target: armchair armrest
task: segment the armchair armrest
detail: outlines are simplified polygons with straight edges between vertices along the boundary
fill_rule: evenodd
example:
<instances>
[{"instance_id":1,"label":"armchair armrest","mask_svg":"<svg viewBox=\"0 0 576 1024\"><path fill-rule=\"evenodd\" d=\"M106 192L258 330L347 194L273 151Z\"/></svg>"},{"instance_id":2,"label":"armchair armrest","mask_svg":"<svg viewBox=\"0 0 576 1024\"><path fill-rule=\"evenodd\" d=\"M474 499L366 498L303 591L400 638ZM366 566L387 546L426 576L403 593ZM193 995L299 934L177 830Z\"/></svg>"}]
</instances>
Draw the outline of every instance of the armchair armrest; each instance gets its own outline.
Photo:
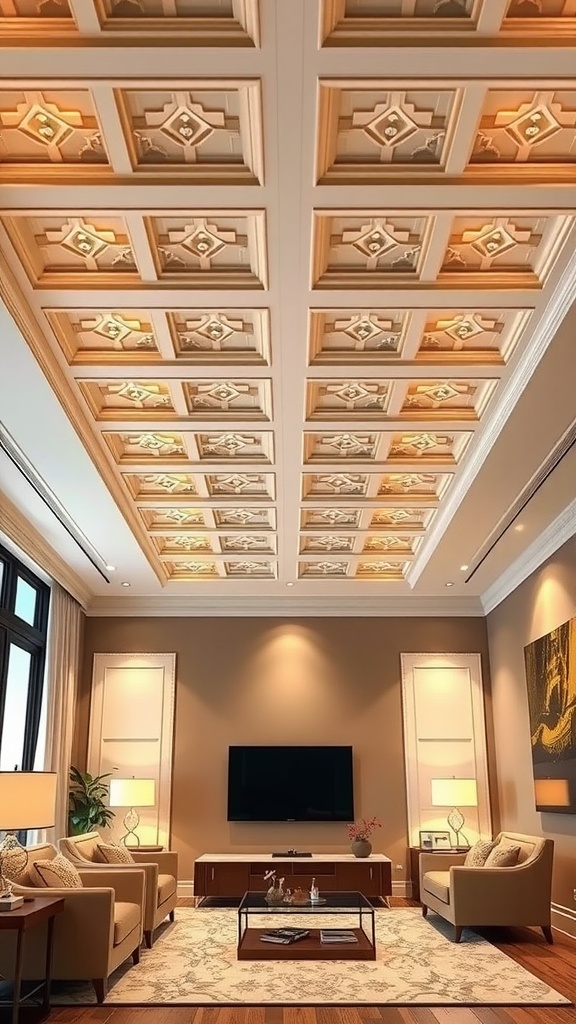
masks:
<instances>
[{"instance_id":1,"label":"armchair armrest","mask_svg":"<svg viewBox=\"0 0 576 1024\"><path fill-rule=\"evenodd\" d=\"M114 919L114 890L110 887L99 886L92 888L55 888L23 887L15 884L13 890L16 895L22 895L26 899L44 897L53 897L64 898L65 904L63 912L56 917L55 930L58 945L70 949L82 950L90 966L91 976L98 977L106 977L108 973L109 952L113 947Z\"/></svg>"},{"instance_id":2,"label":"armchair armrest","mask_svg":"<svg viewBox=\"0 0 576 1024\"><path fill-rule=\"evenodd\" d=\"M445 871L452 868L455 865L463 865L466 853L447 852L445 853L420 853L419 860L419 872L420 892L423 893L423 878L427 871Z\"/></svg>"},{"instance_id":3,"label":"armchair armrest","mask_svg":"<svg viewBox=\"0 0 576 1024\"><path fill-rule=\"evenodd\" d=\"M512 867L452 867L450 871L451 902L458 910L459 919L466 920L470 923L484 923L490 910L495 924L502 913L508 922L513 920L514 908L523 915L534 915L534 924L545 923L550 917L550 887L540 883L539 875L532 870L532 865Z\"/></svg>"},{"instance_id":4,"label":"armchair armrest","mask_svg":"<svg viewBox=\"0 0 576 1024\"><path fill-rule=\"evenodd\" d=\"M79 872L85 889L93 890L104 887L109 887L114 891L116 900L123 902L131 902L143 907L145 887L145 874L142 869L125 867L115 869L113 866L95 865L89 869L80 868Z\"/></svg>"},{"instance_id":5,"label":"armchair armrest","mask_svg":"<svg viewBox=\"0 0 576 1024\"><path fill-rule=\"evenodd\" d=\"M131 850L132 855L136 865L141 866L145 863L149 864L152 863L156 865L159 873L171 875L177 879L178 877L178 854L171 851L166 851L154 853L139 852Z\"/></svg>"}]
</instances>

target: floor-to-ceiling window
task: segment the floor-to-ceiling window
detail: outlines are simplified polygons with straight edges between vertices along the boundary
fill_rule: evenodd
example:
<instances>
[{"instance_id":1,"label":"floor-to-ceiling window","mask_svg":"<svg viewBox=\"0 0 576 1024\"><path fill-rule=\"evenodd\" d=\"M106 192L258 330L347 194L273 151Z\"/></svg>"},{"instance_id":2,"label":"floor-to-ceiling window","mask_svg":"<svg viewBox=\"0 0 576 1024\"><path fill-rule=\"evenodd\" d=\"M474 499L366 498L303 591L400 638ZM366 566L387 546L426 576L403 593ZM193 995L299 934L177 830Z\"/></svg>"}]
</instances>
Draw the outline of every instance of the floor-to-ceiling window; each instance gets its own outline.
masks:
<instances>
[{"instance_id":1,"label":"floor-to-ceiling window","mask_svg":"<svg viewBox=\"0 0 576 1024\"><path fill-rule=\"evenodd\" d=\"M8 551L0 546L0 771L31 770L35 767L35 756L40 734L43 705L42 696L43 692L50 588Z\"/></svg>"}]
</instances>

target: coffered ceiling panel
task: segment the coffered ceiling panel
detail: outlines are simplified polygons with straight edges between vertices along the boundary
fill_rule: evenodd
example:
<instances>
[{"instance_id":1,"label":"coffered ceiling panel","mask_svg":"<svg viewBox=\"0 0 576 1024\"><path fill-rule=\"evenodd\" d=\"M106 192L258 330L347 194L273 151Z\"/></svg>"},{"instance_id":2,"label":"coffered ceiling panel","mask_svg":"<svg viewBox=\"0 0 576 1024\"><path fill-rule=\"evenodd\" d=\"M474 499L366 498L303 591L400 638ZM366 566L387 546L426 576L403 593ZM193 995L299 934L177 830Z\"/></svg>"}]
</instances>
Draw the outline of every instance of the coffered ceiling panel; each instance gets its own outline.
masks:
<instances>
[{"instance_id":1,"label":"coffered ceiling panel","mask_svg":"<svg viewBox=\"0 0 576 1024\"><path fill-rule=\"evenodd\" d=\"M576 239L576 88L566 73L566 44L576 29L575 0L263 0L0 0L0 50L13 72L0 71L1 293L139 546L148 572L170 594L274 595L287 585L312 596L410 594L548 344L551 319L566 297Z\"/></svg>"}]
</instances>

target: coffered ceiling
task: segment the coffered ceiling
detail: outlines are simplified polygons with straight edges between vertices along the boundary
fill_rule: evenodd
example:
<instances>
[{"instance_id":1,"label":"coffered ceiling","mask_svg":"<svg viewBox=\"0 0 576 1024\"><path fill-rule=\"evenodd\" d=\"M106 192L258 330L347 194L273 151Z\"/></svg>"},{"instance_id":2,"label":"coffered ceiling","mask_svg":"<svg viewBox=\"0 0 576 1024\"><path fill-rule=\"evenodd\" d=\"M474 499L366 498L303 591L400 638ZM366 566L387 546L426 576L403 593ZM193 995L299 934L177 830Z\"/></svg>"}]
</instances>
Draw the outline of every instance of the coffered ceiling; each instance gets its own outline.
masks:
<instances>
[{"instance_id":1,"label":"coffered ceiling","mask_svg":"<svg viewBox=\"0 0 576 1024\"><path fill-rule=\"evenodd\" d=\"M195 595L209 581L222 596L275 595L288 583L311 596L415 594L434 549L449 542L449 524L485 461L496 460L498 435L547 349L573 295L576 230L576 0L250 0L0 0L0 240L4 300L55 393L135 540L150 577L138 592ZM472 560L503 513L495 496L493 520L477 528L467 559ZM130 581L133 554L118 571ZM428 583L428 592L445 585L441 576Z\"/></svg>"}]
</instances>

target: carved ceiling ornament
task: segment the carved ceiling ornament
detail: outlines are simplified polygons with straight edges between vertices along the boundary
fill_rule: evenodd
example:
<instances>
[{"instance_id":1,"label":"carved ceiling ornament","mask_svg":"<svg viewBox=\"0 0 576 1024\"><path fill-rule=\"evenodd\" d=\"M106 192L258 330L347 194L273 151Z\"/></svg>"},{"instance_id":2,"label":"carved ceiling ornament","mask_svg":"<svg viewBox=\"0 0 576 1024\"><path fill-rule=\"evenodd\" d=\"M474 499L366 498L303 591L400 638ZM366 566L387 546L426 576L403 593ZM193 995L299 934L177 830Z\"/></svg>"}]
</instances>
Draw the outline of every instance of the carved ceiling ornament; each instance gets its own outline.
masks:
<instances>
[{"instance_id":1,"label":"carved ceiling ornament","mask_svg":"<svg viewBox=\"0 0 576 1024\"><path fill-rule=\"evenodd\" d=\"M380 282L396 280L401 276L416 280L420 268L424 243L428 237L429 218L421 216L404 216L389 212L340 216L334 213L316 210L315 215L316 228L313 271L316 287L349 287L357 284L375 288Z\"/></svg>"},{"instance_id":2,"label":"carved ceiling ornament","mask_svg":"<svg viewBox=\"0 0 576 1024\"><path fill-rule=\"evenodd\" d=\"M405 563L378 561L364 562L360 561L356 568L356 577L368 577L386 579L403 579L405 572Z\"/></svg>"},{"instance_id":3,"label":"carved ceiling ornament","mask_svg":"<svg viewBox=\"0 0 576 1024\"><path fill-rule=\"evenodd\" d=\"M362 88L357 83L325 81L320 82L319 144L318 148L319 182L326 183L345 181L376 183L397 172L399 167L438 167L443 163L445 142L457 94L452 90L390 90L385 81L372 83Z\"/></svg>"},{"instance_id":4,"label":"carved ceiling ornament","mask_svg":"<svg viewBox=\"0 0 576 1024\"><path fill-rule=\"evenodd\" d=\"M163 540L162 551L169 553L174 550L177 552L182 551L196 551L208 553L213 553L213 548L209 538L207 537L185 534L167 537Z\"/></svg>"},{"instance_id":5,"label":"carved ceiling ornament","mask_svg":"<svg viewBox=\"0 0 576 1024\"><path fill-rule=\"evenodd\" d=\"M186 382L184 386L190 414L203 418L218 416L229 418L269 419L270 397L270 382L266 380L213 380Z\"/></svg>"},{"instance_id":6,"label":"carved ceiling ornament","mask_svg":"<svg viewBox=\"0 0 576 1024\"><path fill-rule=\"evenodd\" d=\"M275 510L267 508L243 508L217 509L213 511L216 528L240 528L244 530L249 529L262 529L271 530L275 528Z\"/></svg>"},{"instance_id":7,"label":"carved ceiling ornament","mask_svg":"<svg viewBox=\"0 0 576 1024\"><path fill-rule=\"evenodd\" d=\"M239 94L236 88L215 88L210 90L201 89L166 91L123 90L120 94L137 148L137 161L139 165L169 163L196 164L203 161L213 165L223 161L243 163L239 115Z\"/></svg>"},{"instance_id":8,"label":"carved ceiling ornament","mask_svg":"<svg viewBox=\"0 0 576 1024\"><path fill-rule=\"evenodd\" d=\"M265 363L269 361L268 310L197 310L170 312L168 318L177 354L179 357L201 362L222 361Z\"/></svg>"},{"instance_id":9,"label":"carved ceiling ornament","mask_svg":"<svg viewBox=\"0 0 576 1024\"><path fill-rule=\"evenodd\" d=\"M386 412L390 390L390 382L380 380L353 380L331 381L314 380L308 382L309 418L321 417L327 415L341 417L375 414L381 416Z\"/></svg>"},{"instance_id":10,"label":"carved ceiling ornament","mask_svg":"<svg viewBox=\"0 0 576 1024\"><path fill-rule=\"evenodd\" d=\"M69 164L89 163L107 165L108 160L89 90L51 93L52 100L46 99L43 91L17 91L0 90L0 129L2 134L1 161L6 164L19 163L30 165Z\"/></svg>"},{"instance_id":11,"label":"carved ceiling ornament","mask_svg":"<svg viewBox=\"0 0 576 1024\"><path fill-rule=\"evenodd\" d=\"M59 280L73 277L75 284L85 273L87 282L91 287L96 274L111 274L125 273L131 280L136 277L136 265L129 236L125 225L121 217L104 215L85 220L82 215L71 215L63 217L44 216L4 218L4 223L16 247L22 253L28 274L43 282L50 274Z\"/></svg>"},{"instance_id":12,"label":"carved ceiling ornament","mask_svg":"<svg viewBox=\"0 0 576 1024\"><path fill-rule=\"evenodd\" d=\"M471 273L486 275L502 272L526 275L534 278L537 253L549 223L548 218L498 215L489 219L477 217L455 218L451 235L442 267L442 272Z\"/></svg>"},{"instance_id":13,"label":"carved ceiling ornament","mask_svg":"<svg viewBox=\"0 0 576 1024\"><path fill-rule=\"evenodd\" d=\"M352 537L333 535L323 535L304 538L303 553L308 552L315 552L319 553L326 552L348 552L353 551L354 545L354 538Z\"/></svg>"},{"instance_id":14,"label":"carved ceiling ornament","mask_svg":"<svg viewBox=\"0 0 576 1024\"><path fill-rule=\"evenodd\" d=\"M276 574L274 564L268 561L255 561L245 560L236 562L225 562L224 567L227 576L234 577L270 578L274 578Z\"/></svg>"},{"instance_id":15,"label":"carved ceiling ornament","mask_svg":"<svg viewBox=\"0 0 576 1024\"><path fill-rule=\"evenodd\" d=\"M3 0L1 14L3 18L51 18L72 19L68 0Z\"/></svg>"},{"instance_id":16,"label":"carved ceiling ornament","mask_svg":"<svg viewBox=\"0 0 576 1024\"><path fill-rule=\"evenodd\" d=\"M262 474L232 473L228 474L210 474L206 476L206 481L210 495L219 495L232 497L239 495L249 497L260 497L273 498L272 478Z\"/></svg>"},{"instance_id":17,"label":"carved ceiling ornament","mask_svg":"<svg viewBox=\"0 0 576 1024\"><path fill-rule=\"evenodd\" d=\"M124 478L128 480L133 479L143 493L154 495L161 495L188 494L197 495L197 490L196 483L193 477L187 474L160 473L151 475L147 474L143 475L138 474L131 478L130 477Z\"/></svg>"},{"instance_id":18,"label":"carved ceiling ornament","mask_svg":"<svg viewBox=\"0 0 576 1024\"><path fill-rule=\"evenodd\" d=\"M526 163L531 162L574 163L576 159L576 92L545 90L519 93L500 90L488 90L473 150L470 159L470 164L487 163Z\"/></svg>"},{"instance_id":19,"label":"carved ceiling ornament","mask_svg":"<svg viewBox=\"0 0 576 1024\"><path fill-rule=\"evenodd\" d=\"M311 562L303 561L299 563L299 575L304 577L347 577L349 569L349 561L325 561Z\"/></svg>"},{"instance_id":20,"label":"carved ceiling ornament","mask_svg":"<svg viewBox=\"0 0 576 1024\"><path fill-rule=\"evenodd\" d=\"M265 536L260 536L251 534L241 535L221 536L220 540L223 551L253 551L263 553L275 553L272 538Z\"/></svg>"},{"instance_id":21,"label":"carved ceiling ornament","mask_svg":"<svg viewBox=\"0 0 576 1024\"><path fill-rule=\"evenodd\" d=\"M424 473L405 473L401 474L389 474L382 476L378 491L379 495L417 496L422 495L429 497L437 497L440 479L436 474Z\"/></svg>"},{"instance_id":22,"label":"carved ceiling ornament","mask_svg":"<svg viewBox=\"0 0 576 1024\"><path fill-rule=\"evenodd\" d=\"M162 525L167 522L169 524L196 526L206 526L204 513L199 510L172 508L164 510L160 509L149 510L153 513L153 518L154 524Z\"/></svg>"},{"instance_id":23,"label":"carved ceiling ornament","mask_svg":"<svg viewBox=\"0 0 576 1024\"><path fill-rule=\"evenodd\" d=\"M454 463L460 455L470 438L470 434L458 433L458 435L425 431L417 433L394 434L392 440L388 454L388 460L405 463L415 461L435 463L440 462Z\"/></svg>"},{"instance_id":24,"label":"carved ceiling ornament","mask_svg":"<svg viewBox=\"0 0 576 1024\"><path fill-rule=\"evenodd\" d=\"M160 455L185 454L185 447L182 435L162 434L147 432L146 433L135 435L122 435L127 444L136 446L148 452L154 457L158 458Z\"/></svg>"},{"instance_id":25,"label":"carved ceiling ornament","mask_svg":"<svg viewBox=\"0 0 576 1024\"><path fill-rule=\"evenodd\" d=\"M225 217L215 220L209 217L197 216L187 221L184 217L178 222L171 218L151 218L155 231L157 247L162 271L167 273L193 270L201 274L227 266L234 266L247 256L248 239L246 235L240 235L234 225Z\"/></svg>"},{"instance_id":26,"label":"carved ceiling ornament","mask_svg":"<svg viewBox=\"0 0 576 1024\"><path fill-rule=\"evenodd\" d=\"M412 554L414 549L415 538L410 536L382 535L371 535L366 538L363 549L364 552L375 551L391 551L395 553L399 552Z\"/></svg>"},{"instance_id":27,"label":"carved ceiling ornament","mask_svg":"<svg viewBox=\"0 0 576 1024\"><path fill-rule=\"evenodd\" d=\"M307 456L307 461L331 461L344 459L349 461L360 460L374 460L376 451L377 439L376 434L358 433L338 433L336 434L306 434L306 440L308 449Z\"/></svg>"},{"instance_id":28,"label":"carved ceiling ornament","mask_svg":"<svg viewBox=\"0 0 576 1024\"><path fill-rule=\"evenodd\" d=\"M361 514L359 510L351 509L342 509L331 507L332 508L312 509L305 509L302 516L302 528L317 528L326 529L327 526L338 527L345 527L358 529L360 525Z\"/></svg>"}]
</instances>

